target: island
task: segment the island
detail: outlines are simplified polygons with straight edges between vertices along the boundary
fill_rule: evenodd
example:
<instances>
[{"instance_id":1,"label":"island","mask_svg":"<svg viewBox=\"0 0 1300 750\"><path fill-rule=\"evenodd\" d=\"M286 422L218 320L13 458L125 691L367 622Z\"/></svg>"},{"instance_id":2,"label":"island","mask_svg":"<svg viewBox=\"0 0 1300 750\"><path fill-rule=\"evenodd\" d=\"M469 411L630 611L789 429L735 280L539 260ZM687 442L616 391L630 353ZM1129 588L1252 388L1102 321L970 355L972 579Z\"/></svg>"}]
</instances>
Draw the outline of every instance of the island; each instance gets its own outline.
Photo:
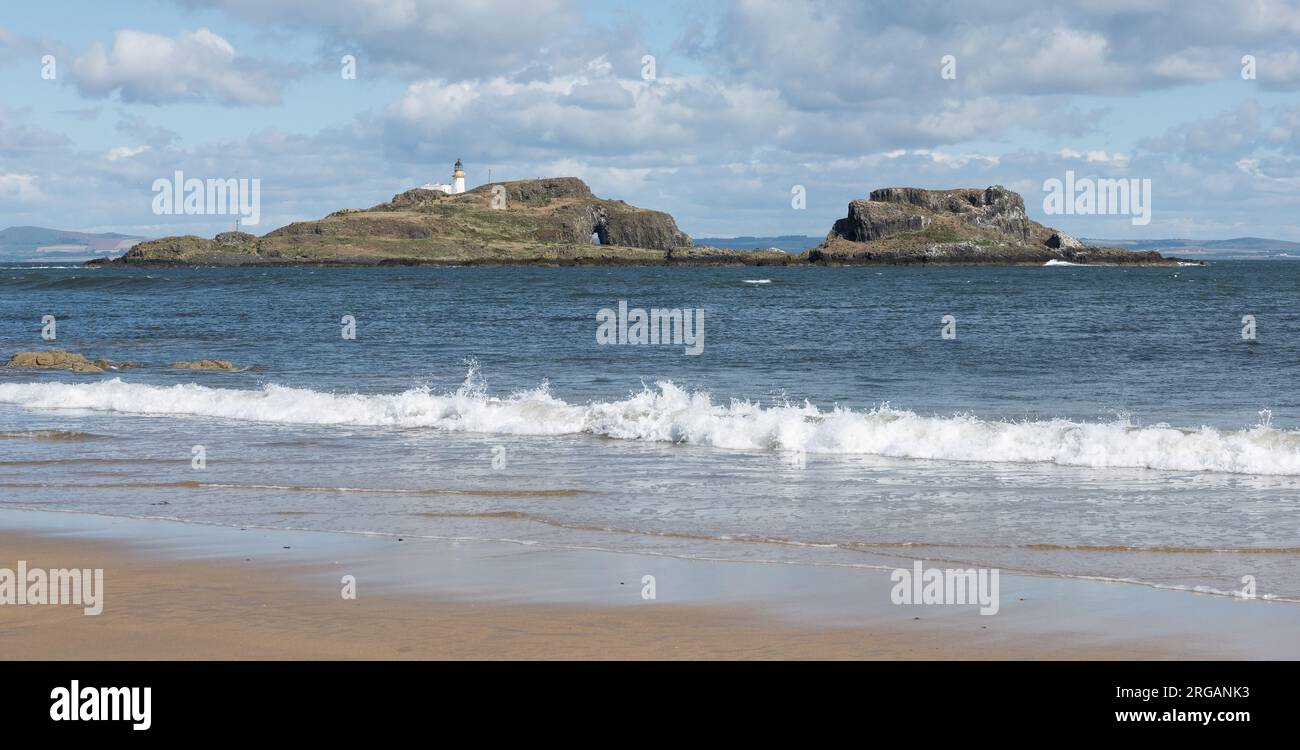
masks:
<instances>
[{"instance_id":1,"label":"island","mask_svg":"<svg viewBox=\"0 0 1300 750\"><path fill-rule=\"evenodd\" d=\"M824 243L797 256L777 249L734 249L695 245L669 214L595 196L585 183L574 176L489 183L461 193L440 185L411 189L369 209L343 209L319 220L292 223L260 237L241 231L223 232L211 240L195 236L174 236L138 243L119 258L91 260L92 265L163 266L333 265L785 265L941 264L1040 265L1050 262L1085 264L1174 265L1181 261L1155 253L1088 246L1063 233L1028 219L1020 195L1000 186L947 190L888 188L872 191L869 200L852 200L846 217L835 222Z\"/></svg>"},{"instance_id":2,"label":"island","mask_svg":"<svg viewBox=\"0 0 1300 750\"><path fill-rule=\"evenodd\" d=\"M809 262L826 264L1041 265L1050 264L1109 265L1178 265L1189 261L1167 258L1154 251L1133 251L1120 248L1089 246L1065 233L1029 219L1021 195L997 185L982 189L972 188L933 190L905 187L892 187L871 191L869 199L850 202L847 216L835 222L825 242L799 256Z\"/></svg>"}]
</instances>

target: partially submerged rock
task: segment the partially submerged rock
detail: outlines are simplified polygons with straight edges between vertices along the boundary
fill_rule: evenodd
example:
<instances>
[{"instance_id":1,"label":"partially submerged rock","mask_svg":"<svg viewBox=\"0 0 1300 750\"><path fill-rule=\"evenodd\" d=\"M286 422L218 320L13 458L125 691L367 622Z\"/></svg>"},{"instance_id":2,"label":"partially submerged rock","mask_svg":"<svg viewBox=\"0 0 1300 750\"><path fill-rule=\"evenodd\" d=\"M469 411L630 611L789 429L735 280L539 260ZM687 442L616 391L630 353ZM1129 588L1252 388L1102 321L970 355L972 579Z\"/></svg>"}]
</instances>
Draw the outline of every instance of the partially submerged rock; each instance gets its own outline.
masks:
<instances>
[{"instance_id":1,"label":"partially submerged rock","mask_svg":"<svg viewBox=\"0 0 1300 750\"><path fill-rule=\"evenodd\" d=\"M233 363L227 360L203 359L198 360L186 361L177 361L172 364L172 369L208 370L219 371L234 371L238 369Z\"/></svg>"},{"instance_id":2,"label":"partially submerged rock","mask_svg":"<svg viewBox=\"0 0 1300 750\"><path fill-rule=\"evenodd\" d=\"M113 363L105 359L89 360L83 355L59 349L52 349L43 351L23 351L15 353L6 363L6 367L17 367L43 369L64 369L79 373L93 374L102 372L113 367Z\"/></svg>"},{"instance_id":3,"label":"partially submerged rock","mask_svg":"<svg viewBox=\"0 0 1300 750\"><path fill-rule=\"evenodd\" d=\"M43 351L22 351L14 353L4 365L8 367L42 369L63 369L81 373L92 374L101 373L107 370L116 370L139 366L126 362L117 362L102 357L92 360L81 354L69 352L61 349L51 349ZM172 364L172 368L179 369L225 371L236 371L247 368L238 368L229 360L201 359L189 361L178 361Z\"/></svg>"}]
</instances>

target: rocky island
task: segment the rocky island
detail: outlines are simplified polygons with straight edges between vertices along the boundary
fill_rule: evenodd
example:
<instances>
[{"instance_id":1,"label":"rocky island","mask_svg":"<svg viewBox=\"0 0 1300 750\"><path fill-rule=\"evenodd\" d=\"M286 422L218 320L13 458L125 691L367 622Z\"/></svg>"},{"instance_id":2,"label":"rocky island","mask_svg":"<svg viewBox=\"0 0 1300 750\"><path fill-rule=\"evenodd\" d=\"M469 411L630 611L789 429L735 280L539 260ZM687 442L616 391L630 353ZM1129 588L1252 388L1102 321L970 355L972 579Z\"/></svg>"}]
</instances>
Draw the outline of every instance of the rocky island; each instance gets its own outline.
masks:
<instances>
[{"instance_id":1,"label":"rocky island","mask_svg":"<svg viewBox=\"0 0 1300 750\"><path fill-rule=\"evenodd\" d=\"M391 201L365 209L343 209L317 221L293 223L260 237L241 232L225 232L210 240L194 236L168 237L141 243L111 263L131 265L297 265L301 264L406 265L540 264L545 265L646 265L676 262L736 264L786 261L787 255L779 251L749 252L716 248L697 248L669 214L597 197L581 179L564 177L487 184L456 195L420 187L398 194Z\"/></svg>"},{"instance_id":2,"label":"rocky island","mask_svg":"<svg viewBox=\"0 0 1300 750\"><path fill-rule=\"evenodd\" d=\"M595 196L579 178L563 177L486 184L460 194L417 188L396 195L391 201L365 209L343 209L319 220L293 223L260 237L242 232L225 232L210 240L194 236L167 237L139 243L118 259L91 264L212 266L333 264L342 265L666 265L1041 264L1052 261L1087 264L1173 265L1179 261L1155 253L1092 247L1027 218L1021 196L998 185L984 189L926 190L914 188L883 188L849 204L847 217L836 221L824 243L797 256L778 250L737 250L694 245L669 214Z\"/></svg>"},{"instance_id":3,"label":"rocky island","mask_svg":"<svg viewBox=\"0 0 1300 750\"><path fill-rule=\"evenodd\" d=\"M1164 257L1154 251L1138 252L1116 248L1088 246L1073 237L1029 219L1021 195L1001 186L938 190L899 187L872 190L869 199L850 202L847 216L834 224L825 242L799 256L808 262L828 264L952 264L1039 265L1051 262L1099 265L1177 265L1181 259Z\"/></svg>"}]
</instances>

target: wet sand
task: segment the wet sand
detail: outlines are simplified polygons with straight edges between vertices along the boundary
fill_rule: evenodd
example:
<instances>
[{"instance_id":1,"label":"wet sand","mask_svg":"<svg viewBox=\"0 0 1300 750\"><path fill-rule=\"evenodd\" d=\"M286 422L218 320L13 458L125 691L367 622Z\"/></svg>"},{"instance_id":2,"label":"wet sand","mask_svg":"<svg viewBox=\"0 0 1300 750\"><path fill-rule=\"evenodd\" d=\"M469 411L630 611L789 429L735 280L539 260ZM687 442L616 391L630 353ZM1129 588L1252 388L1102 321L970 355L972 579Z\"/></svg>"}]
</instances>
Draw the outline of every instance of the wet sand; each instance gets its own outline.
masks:
<instances>
[{"instance_id":1,"label":"wet sand","mask_svg":"<svg viewBox=\"0 0 1300 750\"><path fill-rule=\"evenodd\" d=\"M86 617L79 606L0 605L0 659L1051 659L1296 658L1275 646L1293 639L1300 606L1237 601L1112 584L1002 576L1002 611L988 618L962 607L899 607L888 602L889 576L881 571L687 560L486 543L407 540L308 532L229 528L72 514L0 511L0 568L24 560L32 568L104 568L104 613ZM641 570L654 570L658 599L641 598ZM356 576L357 599L342 598L342 575Z\"/></svg>"}]
</instances>

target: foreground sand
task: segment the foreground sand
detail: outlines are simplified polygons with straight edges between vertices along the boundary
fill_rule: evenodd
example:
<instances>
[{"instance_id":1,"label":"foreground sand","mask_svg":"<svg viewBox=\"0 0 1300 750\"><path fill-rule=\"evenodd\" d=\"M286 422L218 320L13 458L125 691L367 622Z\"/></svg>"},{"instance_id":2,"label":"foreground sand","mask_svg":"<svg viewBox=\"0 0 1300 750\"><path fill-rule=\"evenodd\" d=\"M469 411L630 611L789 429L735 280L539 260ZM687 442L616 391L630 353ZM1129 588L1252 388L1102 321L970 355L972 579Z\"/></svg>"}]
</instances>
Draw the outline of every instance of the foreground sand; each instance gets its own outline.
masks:
<instances>
[{"instance_id":1,"label":"foreground sand","mask_svg":"<svg viewBox=\"0 0 1300 750\"><path fill-rule=\"evenodd\" d=\"M345 602L336 587L301 564L271 566L246 560L182 561L145 556L120 543L6 532L0 534L4 558L43 567L102 567L107 572L105 613L91 618L74 606L0 606L0 659L779 659L1162 658L1169 653L1150 644L1098 647L1077 645L1061 638L1010 638L986 633L971 619L964 627L932 629L908 617L909 627L796 627L748 609L666 604L612 607L438 601L420 596L364 596Z\"/></svg>"}]
</instances>

